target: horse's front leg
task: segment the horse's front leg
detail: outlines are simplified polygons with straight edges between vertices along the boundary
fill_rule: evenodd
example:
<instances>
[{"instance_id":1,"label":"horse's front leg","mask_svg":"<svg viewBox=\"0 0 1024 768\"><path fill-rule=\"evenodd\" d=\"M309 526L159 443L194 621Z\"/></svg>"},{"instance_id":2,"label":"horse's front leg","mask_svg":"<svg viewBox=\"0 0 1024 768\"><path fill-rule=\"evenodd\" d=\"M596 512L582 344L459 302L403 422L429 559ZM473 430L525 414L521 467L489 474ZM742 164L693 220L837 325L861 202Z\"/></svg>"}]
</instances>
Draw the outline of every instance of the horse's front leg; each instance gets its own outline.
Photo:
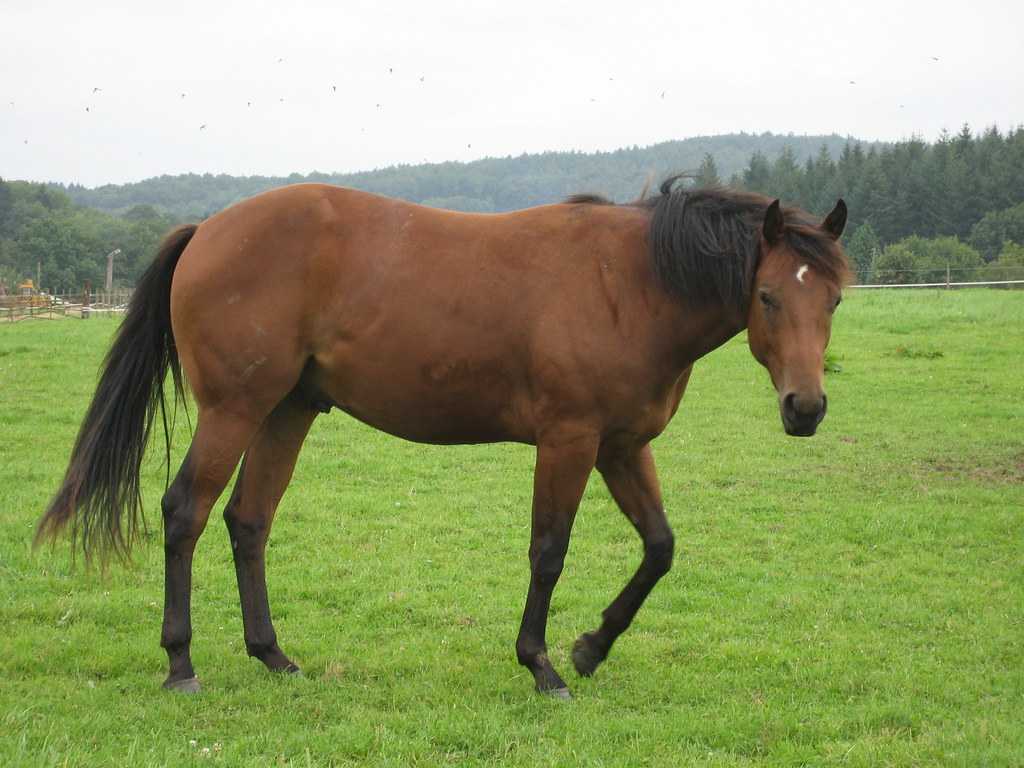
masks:
<instances>
[{"instance_id":1,"label":"horse's front leg","mask_svg":"<svg viewBox=\"0 0 1024 768\"><path fill-rule=\"evenodd\" d=\"M653 459L649 444L637 449L618 450L602 447L597 466L617 504L639 533L644 549L643 559L635 575L603 614L603 621L598 631L585 633L575 643L572 656L574 665L581 675L590 676L606 657L615 640L626 630L644 601L659 579L670 570L673 557L674 538L665 516Z\"/></svg>"},{"instance_id":2,"label":"horse's front leg","mask_svg":"<svg viewBox=\"0 0 1024 768\"><path fill-rule=\"evenodd\" d=\"M524 612L516 646L518 661L532 672L538 691L563 698L571 698L567 686L552 666L548 657L545 636L551 596L562 570L572 525L578 506L597 455L598 436L576 431L563 431L538 441L534 486L531 543L529 551L531 578Z\"/></svg>"}]
</instances>

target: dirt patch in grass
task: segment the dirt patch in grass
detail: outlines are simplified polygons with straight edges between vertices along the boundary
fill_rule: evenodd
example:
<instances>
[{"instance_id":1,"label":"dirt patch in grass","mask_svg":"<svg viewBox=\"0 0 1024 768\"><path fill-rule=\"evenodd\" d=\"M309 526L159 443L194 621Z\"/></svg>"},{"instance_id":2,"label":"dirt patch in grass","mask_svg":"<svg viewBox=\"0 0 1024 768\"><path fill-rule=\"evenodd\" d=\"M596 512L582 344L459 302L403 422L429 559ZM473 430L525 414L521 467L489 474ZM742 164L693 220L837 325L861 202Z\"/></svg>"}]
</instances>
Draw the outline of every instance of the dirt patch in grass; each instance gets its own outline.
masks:
<instances>
[{"instance_id":1,"label":"dirt patch in grass","mask_svg":"<svg viewBox=\"0 0 1024 768\"><path fill-rule=\"evenodd\" d=\"M947 458L927 460L926 465L929 471L934 472L951 479L968 479L979 483L1024 484L1024 453L996 462L989 460L984 462Z\"/></svg>"},{"instance_id":2,"label":"dirt patch in grass","mask_svg":"<svg viewBox=\"0 0 1024 768\"><path fill-rule=\"evenodd\" d=\"M898 346L891 356L909 359L936 359L944 357L944 352L935 348L923 347Z\"/></svg>"}]
</instances>

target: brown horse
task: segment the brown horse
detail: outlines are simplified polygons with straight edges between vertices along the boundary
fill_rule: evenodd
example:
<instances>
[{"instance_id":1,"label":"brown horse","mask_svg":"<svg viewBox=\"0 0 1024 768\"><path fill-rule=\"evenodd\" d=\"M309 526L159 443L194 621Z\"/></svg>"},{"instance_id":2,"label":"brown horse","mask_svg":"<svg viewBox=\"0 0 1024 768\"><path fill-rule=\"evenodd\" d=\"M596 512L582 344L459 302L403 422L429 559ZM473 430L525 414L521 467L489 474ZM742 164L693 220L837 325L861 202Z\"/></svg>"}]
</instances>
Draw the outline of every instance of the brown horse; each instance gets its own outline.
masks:
<instances>
[{"instance_id":1,"label":"brown horse","mask_svg":"<svg viewBox=\"0 0 1024 768\"><path fill-rule=\"evenodd\" d=\"M315 417L335 407L387 433L415 441L446 444L515 441L536 445L529 586L515 652L541 691L568 698L568 689L547 656L545 636L551 594L561 572L574 517L589 475L595 466L643 543L644 555L636 574L604 612L601 627L578 638L571 657L580 675L592 675L672 561L673 547L649 445L675 414L695 361L746 327L752 353L771 372L786 433L811 436L826 412L822 359L848 267L837 241L847 218L842 200L822 223L761 196L722 189L684 190L669 179L654 197L621 206L591 195L518 212L482 215L432 209L357 191L314 184L295 185L260 195L169 235L137 287L76 442L65 479L40 523L37 540L55 535L67 524L86 553L127 555L140 527L139 466L156 412L167 425L163 386L168 368L181 398L184 372L199 410L192 446L162 500L166 555L165 603L161 642L169 657L168 689L198 690L190 655L191 567L194 547L239 460L243 463L224 513L233 551L247 650L272 670L298 671L278 645L267 600L263 553L276 509L288 484L302 443Z\"/></svg>"}]
</instances>

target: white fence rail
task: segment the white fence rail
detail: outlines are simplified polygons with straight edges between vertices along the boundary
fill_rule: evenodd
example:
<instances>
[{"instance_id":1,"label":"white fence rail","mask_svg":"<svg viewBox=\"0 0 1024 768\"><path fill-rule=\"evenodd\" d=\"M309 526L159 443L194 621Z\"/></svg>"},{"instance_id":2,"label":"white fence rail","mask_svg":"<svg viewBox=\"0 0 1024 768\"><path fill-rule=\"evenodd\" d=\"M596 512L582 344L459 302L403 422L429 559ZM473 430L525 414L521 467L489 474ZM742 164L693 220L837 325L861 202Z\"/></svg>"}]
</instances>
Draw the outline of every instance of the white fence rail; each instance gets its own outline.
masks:
<instances>
[{"instance_id":1,"label":"white fence rail","mask_svg":"<svg viewBox=\"0 0 1024 768\"><path fill-rule=\"evenodd\" d=\"M918 283L872 284L857 284L849 286L850 288L863 289L908 288L950 288L980 286L1017 285L1024 285L1024 279L1020 280L979 281L965 282L940 282Z\"/></svg>"}]
</instances>

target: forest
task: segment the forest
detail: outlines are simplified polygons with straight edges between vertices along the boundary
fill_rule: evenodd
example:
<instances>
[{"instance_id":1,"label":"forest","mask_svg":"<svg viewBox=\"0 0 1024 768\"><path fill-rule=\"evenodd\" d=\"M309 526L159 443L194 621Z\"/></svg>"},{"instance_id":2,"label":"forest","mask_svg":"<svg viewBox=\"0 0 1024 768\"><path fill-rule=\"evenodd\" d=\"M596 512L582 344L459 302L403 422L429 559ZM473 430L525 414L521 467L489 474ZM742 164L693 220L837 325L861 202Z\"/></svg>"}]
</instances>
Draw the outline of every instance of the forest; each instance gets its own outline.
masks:
<instances>
[{"instance_id":1,"label":"forest","mask_svg":"<svg viewBox=\"0 0 1024 768\"><path fill-rule=\"evenodd\" d=\"M966 124L957 134L944 134L932 143L915 137L883 145L844 137L740 134L696 138L606 152L550 152L469 162L398 166L353 174L314 173L284 177L240 177L190 174L94 188L0 180L0 292L29 277L54 293L78 291L88 281L98 287L103 279L107 253L120 247L114 273L116 285L130 286L146 266L161 236L176 222L197 221L245 197L284 184L313 181L345 185L439 207L470 211L500 211L553 202L575 192L595 192L625 203L636 198L647 183L681 170L695 186L726 184L763 193L822 215L842 196L851 209L844 242L860 281L894 282L1024 278L1024 126L1002 132L993 126L977 134Z\"/></svg>"}]
</instances>

